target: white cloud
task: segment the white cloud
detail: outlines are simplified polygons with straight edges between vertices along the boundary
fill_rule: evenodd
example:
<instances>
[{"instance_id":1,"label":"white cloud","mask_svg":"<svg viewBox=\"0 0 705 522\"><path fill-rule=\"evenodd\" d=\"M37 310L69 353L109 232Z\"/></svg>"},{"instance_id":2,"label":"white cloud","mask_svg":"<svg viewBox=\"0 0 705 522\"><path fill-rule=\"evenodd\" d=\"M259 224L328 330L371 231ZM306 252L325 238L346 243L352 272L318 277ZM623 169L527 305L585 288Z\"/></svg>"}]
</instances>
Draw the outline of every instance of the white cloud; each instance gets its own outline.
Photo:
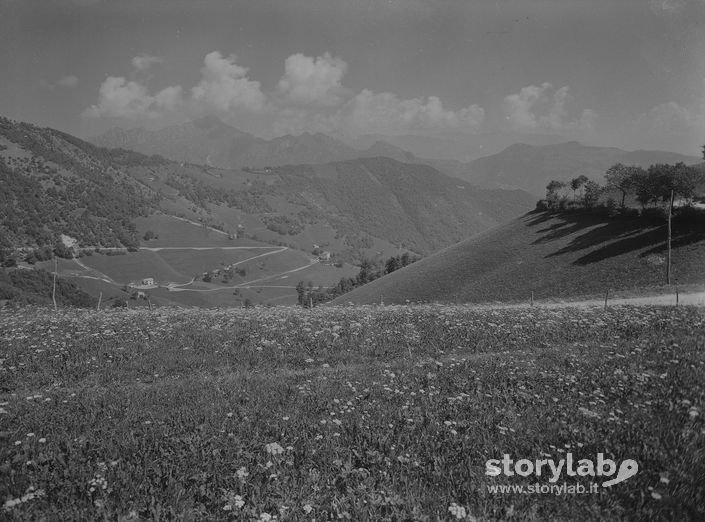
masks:
<instances>
[{"instance_id":1,"label":"white cloud","mask_svg":"<svg viewBox=\"0 0 705 522\"><path fill-rule=\"evenodd\" d=\"M328 53L315 58L298 53L288 57L285 62L285 73L278 85L278 92L289 101L307 104L317 104L331 106L340 104L349 95L350 91L342 86L341 80L347 69L347 65L342 59L332 56Z\"/></svg>"},{"instance_id":2,"label":"white cloud","mask_svg":"<svg viewBox=\"0 0 705 522\"><path fill-rule=\"evenodd\" d=\"M266 98L260 88L260 82L252 81L247 78L247 69L236 64L236 57L232 55L226 58L221 55L217 50L206 55L203 68L201 70L202 78L199 84L192 89L192 100L208 108L224 112L234 109L247 109L251 111L258 111L264 108Z\"/></svg>"},{"instance_id":3,"label":"white cloud","mask_svg":"<svg viewBox=\"0 0 705 522\"><path fill-rule=\"evenodd\" d=\"M689 2L689 0L651 0L650 4L652 12L657 13L655 14L664 13L671 14L678 13L684 9Z\"/></svg>"},{"instance_id":4,"label":"white cloud","mask_svg":"<svg viewBox=\"0 0 705 522\"><path fill-rule=\"evenodd\" d=\"M533 85L522 88L519 93L513 94L505 97L504 106L507 121L513 130L524 131L550 131L557 132L573 130L590 130L594 125L597 116L595 112L590 109L584 110L579 118L574 120L566 120L566 104L572 100L568 85L555 90L551 83L546 82L538 86Z\"/></svg>"},{"instance_id":5,"label":"white cloud","mask_svg":"<svg viewBox=\"0 0 705 522\"><path fill-rule=\"evenodd\" d=\"M144 71L150 68L151 66L162 62L164 60L160 57L146 54L142 54L132 58L132 64L135 69L139 71Z\"/></svg>"},{"instance_id":6,"label":"white cloud","mask_svg":"<svg viewBox=\"0 0 705 522\"><path fill-rule=\"evenodd\" d=\"M349 101L338 116L339 122L345 131L356 133L372 133L397 134L411 131L458 130L474 131L479 127L484 119L484 110L475 104L457 111L446 110L437 96L430 96L425 100L420 98L402 99L391 93L374 93L366 88Z\"/></svg>"},{"instance_id":7,"label":"white cloud","mask_svg":"<svg viewBox=\"0 0 705 522\"><path fill-rule=\"evenodd\" d=\"M684 107L673 101L657 105L641 115L635 120L635 125L645 131L663 135L674 134L683 134L697 132L705 135L705 103L701 104L700 107Z\"/></svg>"},{"instance_id":8,"label":"white cloud","mask_svg":"<svg viewBox=\"0 0 705 522\"><path fill-rule=\"evenodd\" d=\"M85 116L94 118L101 117L129 118L133 119L152 118L159 116L159 111L164 109L173 110L181 101L181 87L168 87L160 91L153 96L149 94L146 87L134 81L128 81L123 77L108 77L99 88L99 102L84 111Z\"/></svg>"},{"instance_id":9,"label":"white cloud","mask_svg":"<svg viewBox=\"0 0 705 522\"><path fill-rule=\"evenodd\" d=\"M639 148L653 148L665 150L671 150L687 154L700 156L705 134L705 97L701 102L689 105L684 105L671 101L660 104L643 113L626 127L623 133L628 137L627 146Z\"/></svg>"},{"instance_id":10,"label":"white cloud","mask_svg":"<svg viewBox=\"0 0 705 522\"><path fill-rule=\"evenodd\" d=\"M72 88L76 87L79 83L79 78L74 75L66 75L57 81L57 86L67 88Z\"/></svg>"},{"instance_id":11,"label":"white cloud","mask_svg":"<svg viewBox=\"0 0 705 522\"><path fill-rule=\"evenodd\" d=\"M154 105L158 108L165 111L174 111L183 104L182 93L182 86L171 86L163 89L154 95Z\"/></svg>"},{"instance_id":12,"label":"white cloud","mask_svg":"<svg viewBox=\"0 0 705 522\"><path fill-rule=\"evenodd\" d=\"M235 55L225 57L216 50L205 56L199 82L188 91L181 86L169 86L155 93L151 92L144 81L129 80L123 76L110 76L100 85L98 102L84 111L86 118L113 117L131 119L185 119L196 114L213 114L240 127L250 123L266 134L313 132L340 132L350 135L369 133L400 134L411 132L421 133L448 130L475 131L483 124L484 110L476 104L456 110L447 109L437 96L404 99L391 92L376 93L366 88L356 93L341 84L347 69L347 63L327 53L315 58L299 54L289 55L284 64L284 73L273 92L266 94L262 91L260 83L248 78L248 69L238 64ZM133 66L142 71L154 61L150 57L143 55L133 58ZM561 119L563 89L556 93L557 100L554 118Z\"/></svg>"}]
</instances>

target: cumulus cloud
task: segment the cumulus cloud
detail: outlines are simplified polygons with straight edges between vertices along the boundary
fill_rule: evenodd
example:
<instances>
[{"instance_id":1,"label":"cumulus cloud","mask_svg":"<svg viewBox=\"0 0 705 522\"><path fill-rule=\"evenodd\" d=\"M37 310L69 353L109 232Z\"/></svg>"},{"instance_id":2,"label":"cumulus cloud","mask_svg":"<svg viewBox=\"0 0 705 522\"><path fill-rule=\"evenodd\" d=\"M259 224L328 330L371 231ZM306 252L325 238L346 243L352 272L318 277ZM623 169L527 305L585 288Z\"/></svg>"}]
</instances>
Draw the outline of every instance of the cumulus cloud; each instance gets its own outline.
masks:
<instances>
[{"instance_id":1,"label":"cumulus cloud","mask_svg":"<svg viewBox=\"0 0 705 522\"><path fill-rule=\"evenodd\" d=\"M162 58L155 56L146 54L142 54L132 58L132 64L135 69L139 71L144 71L150 68L151 66L162 62L164 60Z\"/></svg>"},{"instance_id":2,"label":"cumulus cloud","mask_svg":"<svg viewBox=\"0 0 705 522\"><path fill-rule=\"evenodd\" d=\"M261 90L259 82L250 80L247 76L248 69L237 65L235 56L223 57L217 50L206 55L203 68L201 70L202 78L199 84L192 89L192 97L194 101L214 110L225 112L235 109L242 108L254 111L261 110L265 104L265 96Z\"/></svg>"},{"instance_id":3,"label":"cumulus cloud","mask_svg":"<svg viewBox=\"0 0 705 522\"><path fill-rule=\"evenodd\" d=\"M656 106L639 116L635 122L636 126L648 131L660 134L681 134L694 132L705 133L705 102L699 107L685 107L675 102L671 102L663 103Z\"/></svg>"},{"instance_id":4,"label":"cumulus cloud","mask_svg":"<svg viewBox=\"0 0 705 522\"><path fill-rule=\"evenodd\" d=\"M57 81L57 86L65 88L72 88L76 87L79 83L79 78L74 75L66 75Z\"/></svg>"},{"instance_id":5,"label":"cumulus cloud","mask_svg":"<svg viewBox=\"0 0 705 522\"><path fill-rule=\"evenodd\" d=\"M155 93L148 88L145 80L129 80L123 76L110 76L101 84L97 103L84 111L84 117L111 117L131 119L158 118L187 118L197 114L213 114L238 126L251 122L266 134L314 132L340 132L351 135L369 133L394 134L456 130L474 132L482 125L485 114L481 107L473 105L455 110L445 107L437 96L404 99L391 92L376 93L368 89L355 92L343 86L342 81L348 66L343 60L327 53L314 58L299 53L289 56L284 63L284 73L273 91L265 94L259 82L248 78L248 69L238 64L235 55L225 56L216 50L205 56L199 82L188 91L180 86L169 86ZM141 55L133 59L132 64L137 70L144 70L154 62L153 57ZM554 119L561 120L563 89L556 93L557 98Z\"/></svg>"},{"instance_id":6,"label":"cumulus cloud","mask_svg":"<svg viewBox=\"0 0 705 522\"><path fill-rule=\"evenodd\" d=\"M146 87L135 81L129 81L122 77L108 77L99 88L99 102L84 111L85 116L94 118L101 117L128 118L134 119L145 118L153 118L158 116L161 110L172 110L181 103L181 87L168 87L158 92L154 95L149 94Z\"/></svg>"},{"instance_id":7,"label":"cumulus cloud","mask_svg":"<svg viewBox=\"0 0 705 522\"><path fill-rule=\"evenodd\" d=\"M567 85L554 90L552 83L545 82L539 86L532 85L522 88L519 93L507 96L504 101L506 119L512 129L520 131L553 131L557 132L569 130L588 130L593 127L597 116L595 112L589 109L584 110L579 118L572 120L566 120L566 105L572 98Z\"/></svg>"},{"instance_id":8,"label":"cumulus cloud","mask_svg":"<svg viewBox=\"0 0 705 522\"><path fill-rule=\"evenodd\" d=\"M393 134L412 131L453 130L476 130L484 119L484 111L481 107L474 105L455 111L445 109L437 96L430 96L425 100L420 98L402 99L391 93L376 93L365 89L348 102L339 115L342 125L352 132Z\"/></svg>"},{"instance_id":9,"label":"cumulus cloud","mask_svg":"<svg viewBox=\"0 0 705 522\"><path fill-rule=\"evenodd\" d=\"M342 59L332 56L328 53L315 58L298 53L288 57L285 62L285 73L278 84L278 92L289 101L307 104L317 104L331 106L340 104L351 92L342 86L341 81L347 70L347 65Z\"/></svg>"}]
</instances>

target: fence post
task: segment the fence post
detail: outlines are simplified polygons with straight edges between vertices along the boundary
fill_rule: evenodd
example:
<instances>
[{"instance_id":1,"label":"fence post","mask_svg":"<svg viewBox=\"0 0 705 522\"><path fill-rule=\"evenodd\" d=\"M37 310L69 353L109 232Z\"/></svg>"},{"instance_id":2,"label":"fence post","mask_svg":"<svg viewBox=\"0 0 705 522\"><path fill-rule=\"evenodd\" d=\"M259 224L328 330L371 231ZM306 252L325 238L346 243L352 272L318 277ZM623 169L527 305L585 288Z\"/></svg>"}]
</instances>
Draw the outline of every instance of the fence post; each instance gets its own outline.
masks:
<instances>
[{"instance_id":1,"label":"fence post","mask_svg":"<svg viewBox=\"0 0 705 522\"><path fill-rule=\"evenodd\" d=\"M677 285L676 286L676 306L678 306L679 302L679 291Z\"/></svg>"},{"instance_id":2,"label":"fence post","mask_svg":"<svg viewBox=\"0 0 705 522\"><path fill-rule=\"evenodd\" d=\"M604 310L608 309L607 308L607 304L609 292L609 289L606 290L606 291L604 303Z\"/></svg>"},{"instance_id":3,"label":"fence post","mask_svg":"<svg viewBox=\"0 0 705 522\"><path fill-rule=\"evenodd\" d=\"M530 305L531 306L533 307L534 303L534 292L532 291L531 290Z\"/></svg>"},{"instance_id":4,"label":"fence post","mask_svg":"<svg viewBox=\"0 0 705 522\"><path fill-rule=\"evenodd\" d=\"M99 297L99 299L97 305L97 310L100 310L100 307L102 299L102 292L101 290Z\"/></svg>"}]
</instances>

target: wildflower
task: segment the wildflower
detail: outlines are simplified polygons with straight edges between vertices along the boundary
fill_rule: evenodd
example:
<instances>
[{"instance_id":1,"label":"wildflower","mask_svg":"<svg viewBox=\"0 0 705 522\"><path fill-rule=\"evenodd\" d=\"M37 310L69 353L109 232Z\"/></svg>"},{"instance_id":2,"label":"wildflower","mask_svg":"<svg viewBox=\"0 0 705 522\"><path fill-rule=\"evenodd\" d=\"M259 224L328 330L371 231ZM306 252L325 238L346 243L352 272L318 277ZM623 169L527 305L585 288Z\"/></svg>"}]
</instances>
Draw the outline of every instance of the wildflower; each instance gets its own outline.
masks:
<instances>
[{"instance_id":1,"label":"wildflower","mask_svg":"<svg viewBox=\"0 0 705 522\"><path fill-rule=\"evenodd\" d=\"M237 470L236 475L239 480L244 481L249 474L246 468L245 467L241 467Z\"/></svg>"},{"instance_id":2,"label":"wildflower","mask_svg":"<svg viewBox=\"0 0 705 522\"><path fill-rule=\"evenodd\" d=\"M284 452L284 448L276 442L272 443L270 443L265 446L265 448L268 454L274 455L278 455L283 453Z\"/></svg>"},{"instance_id":3,"label":"wildflower","mask_svg":"<svg viewBox=\"0 0 705 522\"><path fill-rule=\"evenodd\" d=\"M453 503L449 506L448 511L457 519L464 519L468 516L467 515L465 508L456 504L457 503Z\"/></svg>"},{"instance_id":4,"label":"wildflower","mask_svg":"<svg viewBox=\"0 0 705 522\"><path fill-rule=\"evenodd\" d=\"M310 514L313 509L311 505L307 504L306 503L303 507L303 511L307 514Z\"/></svg>"}]
</instances>

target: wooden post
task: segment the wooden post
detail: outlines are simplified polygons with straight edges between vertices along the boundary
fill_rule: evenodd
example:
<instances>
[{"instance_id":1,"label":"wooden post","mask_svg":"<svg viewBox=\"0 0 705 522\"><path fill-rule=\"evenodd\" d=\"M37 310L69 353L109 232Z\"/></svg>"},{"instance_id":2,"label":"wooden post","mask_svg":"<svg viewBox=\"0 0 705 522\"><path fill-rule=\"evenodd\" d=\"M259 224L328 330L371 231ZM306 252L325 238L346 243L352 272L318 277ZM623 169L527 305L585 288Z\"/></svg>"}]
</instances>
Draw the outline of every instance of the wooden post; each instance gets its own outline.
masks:
<instances>
[{"instance_id":1,"label":"wooden post","mask_svg":"<svg viewBox=\"0 0 705 522\"><path fill-rule=\"evenodd\" d=\"M667 243L668 247L667 262L667 270L666 274L667 284L670 285L671 283L671 264L672 254L671 250L672 230L672 211L674 200L674 192L672 188L671 192L669 209L668 220L668 236Z\"/></svg>"},{"instance_id":2,"label":"wooden post","mask_svg":"<svg viewBox=\"0 0 705 522\"><path fill-rule=\"evenodd\" d=\"M534 302L534 293L532 290L531 295L530 302L530 306L532 306L533 308Z\"/></svg>"},{"instance_id":3,"label":"wooden post","mask_svg":"<svg viewBox=\"0 0 705 522\"><path fill-rule=\"evenodd\" d=\"M313 306L312 299L310 296L309 301L309 306L312 310Z\"/></svg>"},{"instance_id":4,"label":"wooden post","mask_svg":"<svg viewBox=\"0 0 705 522\"><path fill-rule=\"evenodd\" d=\"M605 295L604 306L605 311L607 308L607 304L609 292L609 289L608 288Z\"/></svg>"},{"instance_id":5,"label":"wooden post","mask_svg":"<svg viewBox=\"0 0 705 522\"><path fill-rule=\"evenodd\" d=\"M383 295L381 295L380 298L380 306L384 306Z\"/></svg>"},{"instance_id":6,"label":"wooden post","mask_svg":"<svg viewBox=\"0 0 705 522\"><path fill-rule=\"evenodd\" d=\"M679 291L677 285L676 287L676 306L678 306L679 302Z\"/></svg>"},{"instance_id":7,"label":"wooden post","mask_svg":"<svg viewBox=\"0 0 705 522\"><path fill-rule=\"evenodd\" d=\"M55 267L53 275L53 280L52 297L54 309L56 312L57 308L56 297L55 298L56 288L57 266L57 260L55 256L54 259L54 263Z\"/></svg>"},{"instance_id":8,"label":"wooden post","mask_svg":"<svg viewBox=\"0 0 705 522\"><path fill-rule=\"evenodd\" d=\"M97 310L100 310L100 307L102 299L102 292L101 290L99 297L99 299L97 305Z\"/></svg>"}]
</instances>

